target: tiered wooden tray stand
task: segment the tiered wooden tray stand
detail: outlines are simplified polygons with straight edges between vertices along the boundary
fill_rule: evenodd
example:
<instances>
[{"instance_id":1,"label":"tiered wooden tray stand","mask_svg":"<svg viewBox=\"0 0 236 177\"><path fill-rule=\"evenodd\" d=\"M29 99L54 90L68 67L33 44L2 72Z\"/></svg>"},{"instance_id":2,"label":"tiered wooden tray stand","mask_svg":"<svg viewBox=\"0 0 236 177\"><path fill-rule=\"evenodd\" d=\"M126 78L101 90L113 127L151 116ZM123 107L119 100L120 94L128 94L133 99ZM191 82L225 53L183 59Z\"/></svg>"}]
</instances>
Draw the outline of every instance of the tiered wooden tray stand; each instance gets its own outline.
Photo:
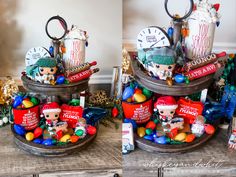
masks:
<instances>
[{"instance_id":1,"label":"tiered wooden tray stand","mask_svg":"<svg viewBox=\"0 0 236 177\"><path fill-rule=\"evenodd\" d=\"M54 101L58 101L61 103L65 103L75 96L79 96L80 92L82 92L88 89L88 83L89 79L83 80L83 81L71 84L56 85L54 86L45 84L41 84L37 82L31 80L24 76L22 76L22 80L24 88L28 91L34 94L39 94L39 96L46 97L47 100ZM49 157L53 157L64 156L72 153L76 151L79 151L91 144L94 139L95 139L97 134L96 134L92 136L88 135L84 138L73 144L71 143L65 145L57 146L46 146L29 142L24 138L21 136L17 135L14 131L13 127L12 125L12 130L14 137L15 144L21 149L32 154L42 156ZM95 125L98 131L98 124Z\"/></svg>"},{"instance_id":2,"label":"tiered wooden tray stand","mask_svg":"<svg viewBox=\"0 0 236 177\"><path fill-rule=\"evenodd\" d=\"M189 82L191 83L187 85L184 83L179 84L175 83L174 82L173 86L168 86L166 82L152 78L145 73L136 58L137 54L136 52L132 52L131 54L130 52L131 60L131 65L133 72L134 77L137 82L148 89L156 93L165 95L176 96L184 96L200 92L208 88L213 81L213 75L209 75L196 80ZM139 137L136 133L134 136L136 146L143 150L148 151L154 153L162 152L164 153L181 152L185 152L193 149L199 147L209 140L213 135L209 135L205 134L201 136L201 137L194 140L193 142L176 145L169 144L163 145L152 142Z\"/></svg>"}]
</instances>

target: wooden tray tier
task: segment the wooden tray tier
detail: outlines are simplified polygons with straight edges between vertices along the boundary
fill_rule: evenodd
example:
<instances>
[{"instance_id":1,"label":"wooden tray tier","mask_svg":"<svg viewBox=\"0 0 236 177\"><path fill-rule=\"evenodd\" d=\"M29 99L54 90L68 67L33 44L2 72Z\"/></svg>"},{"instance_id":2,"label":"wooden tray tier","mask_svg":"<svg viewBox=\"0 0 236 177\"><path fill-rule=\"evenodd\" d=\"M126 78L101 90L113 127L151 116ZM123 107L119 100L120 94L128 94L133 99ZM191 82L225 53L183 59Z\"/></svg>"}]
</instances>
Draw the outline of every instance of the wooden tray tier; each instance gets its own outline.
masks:
<instances>
[{"instance_id":1,"label":"wooden tray tier","mask_svg":"<svg viewBox=\"0 0 236 177\"><path fill-rule=\"evenodd\" d=\"M131 65L133 72L135 80L140 84L150 90L156 93L173 96L184 96L199 92L200 92L205 89L208 88L213 81L213 74L201 78L190 82L188 85L184 83L173 83L173 86L168 86L166 82L162 80L158 80L147 75L141 68L139 62L135 59L131 59Z\"/></svg>"},{"instance_id":2,"label":"wooden tray tier","mask_svg":"<svg viewBox=\"0 0 236 177\"><path fill-rule=\"evenodd\" d=\"M66 103L69 101L73 98L74 98L73 95L76 95L76 98L79 97L79 93L88 89L88 85L89 79L86 79L79 82L74 83L57 85L43 84L29 79L25 76L22 76L21 78L24 87L27 91L35 93L48 98L50 102L51 101L55 101L61 103Z\"/></svg>"},{"instance_id":3,"label":"wooden tray tier","mask_svg":"<svg viewBox=\"0 0 236 177\"><path fill-rule=\"evenodd\" d=\"M135 132L134 136L135 142L137 147L143 150L154 153L175 153L184 152L198 148L204 144L215 135L209 135L205 133L200 137L195 139L194 141L190 143L176 144L168 144L162 145L164 144L159 144L143 139L145 138L140 138Z\"/></svg>"},{"instance_id":4,"label":"wooden tray tier","mask_svg":"<svg viewBox=\"0 0 236 177\"><path fill-rule=\"evenodd\" d=\"M11 129L14 136L14 141L17 146L21 149L27 152L38 156L51 157L56 157L65 156L70 154L76 151L80 151L85 148L92 143L95 138L96 138L97 134L93 135L92 136L88 135L82 139L78 140L78 142L74 143L70 143L65 145L57 146L56 145L52 146L47 146L27 141L25 138L15 133L13 126L12 124ZM97 133L98 131L98 123L94 126L97 128Z\"/></svg>"},{"instance_id":5,"label":"wooden tray tier","mask_svg":"<svg viewBox=\"0 0 236 177\"><path fill-rule=\"evenodd\" d=\"M29 79L25 76L22 76L21 79L23 83L24 88L30 91L41 94L52 95L71 94L81 92L87 89L88 87L88 85L89 79L86 79L79 82L74 83L57 85L43 84Z\"/></svg>"}]
</instances>

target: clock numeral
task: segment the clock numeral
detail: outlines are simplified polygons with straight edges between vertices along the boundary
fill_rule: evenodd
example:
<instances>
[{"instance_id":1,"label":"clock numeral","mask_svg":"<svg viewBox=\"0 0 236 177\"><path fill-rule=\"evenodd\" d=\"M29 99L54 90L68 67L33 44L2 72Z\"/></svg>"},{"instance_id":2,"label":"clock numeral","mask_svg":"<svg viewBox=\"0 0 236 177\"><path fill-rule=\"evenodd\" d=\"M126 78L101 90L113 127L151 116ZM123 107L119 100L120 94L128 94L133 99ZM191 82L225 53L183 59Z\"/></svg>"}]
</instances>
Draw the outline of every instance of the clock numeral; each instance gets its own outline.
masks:
<instances>
[{"instance_id":1,"label":"clock numeral","mask_svg":"<svg viewBox=\"0 0 236 177\"><path fill-rule=\"evenodd\" d=\"M142 40L138 39L139 42L144 42Z\"/></svg>"},{"instance_id":2,"label":"clock numeral","mask_svg":"<svg viewBox=\"0 0 236 177\"><path fill-rule=\"evenodd\" d=\"M149 28L148 30L149 34L151 34L151 30Z\"/></svg>"}]
</instances>

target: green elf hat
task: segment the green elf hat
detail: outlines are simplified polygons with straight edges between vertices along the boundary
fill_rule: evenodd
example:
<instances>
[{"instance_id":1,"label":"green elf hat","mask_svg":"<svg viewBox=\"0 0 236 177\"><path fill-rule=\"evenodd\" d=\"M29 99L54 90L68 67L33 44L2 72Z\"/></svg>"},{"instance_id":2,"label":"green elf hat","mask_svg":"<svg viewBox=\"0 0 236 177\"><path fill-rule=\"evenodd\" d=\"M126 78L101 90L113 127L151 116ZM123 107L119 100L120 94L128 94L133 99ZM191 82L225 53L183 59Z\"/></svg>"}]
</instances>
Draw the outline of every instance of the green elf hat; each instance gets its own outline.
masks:
<instances>
[{"instance_id":1,"label":"green elf hat","mask_svg":"<svg viewBox=\"0 0 236 177\"><path fill-rule=\"evenodd\" d=\"M176 63L176 54L174 50L170 48L166 47L161 47L163 48L155 48L155 49L148 52L147 52L146 56L148 64L150 62L156 63L154 64L167 65L172 65Z\"/></svg>"},{"instance_id":2,"label":"green elf hat","mask_svg":"<svg viewBox=\"0 0 236 177\"><path fill-rule=\"evenodd\" d=\"M36 63L37 66L40 67L49 67L50 68L58 66L57 65L57 61L53 58L47 57L45 58L40 58Z\"/></svg>"}]
</instances>

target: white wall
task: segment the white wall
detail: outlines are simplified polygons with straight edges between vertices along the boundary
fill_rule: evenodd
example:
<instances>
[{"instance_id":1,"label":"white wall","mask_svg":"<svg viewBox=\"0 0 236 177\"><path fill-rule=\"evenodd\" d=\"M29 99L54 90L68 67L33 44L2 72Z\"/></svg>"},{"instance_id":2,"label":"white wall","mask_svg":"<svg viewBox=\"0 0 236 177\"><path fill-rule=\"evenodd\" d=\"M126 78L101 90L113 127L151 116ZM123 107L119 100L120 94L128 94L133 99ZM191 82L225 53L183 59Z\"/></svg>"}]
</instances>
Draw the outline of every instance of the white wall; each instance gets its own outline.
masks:
<instances>
[{"instance_id":1,"label":"white wall","mask_svg":"<svg viewBox=\"0 0 236 177\"><path fill-rule=\"evenodd\" d=\"M0 70L2 70L0 76L10 75L19 77L25 66L24 63L24 56L28 49L35 46L42 46L49 47L50 41L45 32L45 25L47 21L51 16L58 15L62 16L66 20L69 27L73 24L77 25L82 29L87 31L89 36L89 47L86 48L86 61L98 60L98 67L102 70L94 76L100 80L102 77L102 82L111 80L112 70L112 66L121 64L122 27L122 0L116 0L111 2L110 0L33 0L7 0L4 2L0 1L0 7L8 6L5 10L5 14L10 14L2 19L9 22L9 28L4 30L6 33L11 33L4 37L5 33L0 33L0 39L2 35L3 41L0 40L0 56L1 60L6 65L0 65ZM11 50L7 49L6 45L1 51L1 48L4 44L9 46ZM2 54L6 49L8 53Z\"/></svg>"},{"instance_id":2,"label":"white wall","mask_svg":"<svg viewBox=\"0 0 236 177\"><path fill-rule=\"evenodd\" d=\"M166 13L164 7L164 0L123 0L123 41L128 47L132 47L136 39L136 37L140 30L146 26L155 25L168 28L170 21L170 17ZM221 16L220 26L216 30L215 37L214 50L226 50L226 48L228 52L236 52L236 0L209 0L209 2L214 3L220 3L221 6L219 11L222 17ZM171 9L180 9L181 12L186 9L186 5L182 4L188 2L188 0L169 0L169 4L173 4L175 7Z\"/></svg>"}]
</instances>

